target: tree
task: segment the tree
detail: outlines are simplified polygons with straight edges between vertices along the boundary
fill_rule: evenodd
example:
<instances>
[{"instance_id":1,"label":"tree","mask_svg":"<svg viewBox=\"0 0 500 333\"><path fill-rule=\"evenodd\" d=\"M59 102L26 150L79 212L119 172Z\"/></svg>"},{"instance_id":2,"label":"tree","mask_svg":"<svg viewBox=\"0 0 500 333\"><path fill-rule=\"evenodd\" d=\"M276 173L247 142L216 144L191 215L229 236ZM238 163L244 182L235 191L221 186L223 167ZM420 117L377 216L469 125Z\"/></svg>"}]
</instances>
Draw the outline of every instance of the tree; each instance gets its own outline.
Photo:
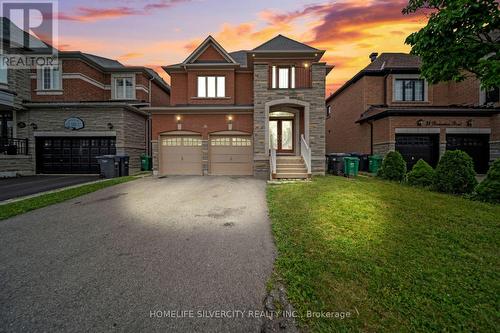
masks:
<instances>
[{"instance_id":1,"label":"tree","mask_svg":"<svg viewBox=\"0 0 500 333\"><path fill-rule=\"evenodd\" d=\"M429 83L434 84L443 81L461 81L471 73L479 79L483 88L488 90L495 87L500 86L500 19L499 4L497 0L409 0L408 6L402 10L404 14L411 14L423 9L430 12L427 25L420 30L408 36L405 43L412 46L411 54L420 56L422 61L421 74Z\"/></svg>"}]
</instances>

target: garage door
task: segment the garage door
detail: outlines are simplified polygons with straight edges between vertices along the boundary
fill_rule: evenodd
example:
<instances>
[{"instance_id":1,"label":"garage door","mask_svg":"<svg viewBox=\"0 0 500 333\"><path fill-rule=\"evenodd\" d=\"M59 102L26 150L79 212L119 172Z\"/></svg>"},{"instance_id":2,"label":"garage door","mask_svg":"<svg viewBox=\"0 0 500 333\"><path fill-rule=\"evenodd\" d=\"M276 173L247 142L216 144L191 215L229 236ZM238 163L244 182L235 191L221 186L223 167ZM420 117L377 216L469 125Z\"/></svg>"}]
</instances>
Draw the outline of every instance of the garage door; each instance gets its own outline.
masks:
<instances>
[{"instance_id":1,"label":"garage door","mask_svg":"<svg viewBox=\"0 0 500 333\"><path fill-rule=\"evenodd\" d=\"M163 137L161 140L161 150L160 173L164 175L202 175L202 143L201 136L173 136L171 137Z\"/></svg>"},{"instance_id":2,"label":"garage door","mask_svg":"<svg viewBox=\"0 0 500 333\"><path fill-rule=\"evenodd\" d=\"M42 138L36 138L36 157L37 173L56 174L99 174L99 167L96 156L111 154L116 154L115 137L80 137L76 138L58 137L46 137Z\"/></svg>"},{"instance_id":3,"label":"garage door","mask_svg":"<svg viewBox=\"0 0 500 333\"><path fill-rule=\"evenodd\" d=\"M472 158L474 162L475 170L478 173L486 173L488 169L489 161L489 134L447 134L447 150L461 150L466 152Z\"/></svg>"},{"instance_id":4,"label":"garage door","mask_svg":"<svg viewBox=\"0 0 500 333\"><path fill-rule=\"evenodd\" d=\"M210 154L209 158L210 164L209 171L211 175L253 175L253 148L251 136L212 136L210 139Z\"/></svg>"},{"instance_id":5,"label":"garage door","mask_svg":"<svg viewBox=\"0 0 500 333\"><path fill-rule=\"evenodd\" d=\"M435 168L439 159L439 135L426 135L396 134L396 144L395 149L400 152L407 163L407 169L411 170L414 164L421 158Z\"/></svg>"}]
</instances>

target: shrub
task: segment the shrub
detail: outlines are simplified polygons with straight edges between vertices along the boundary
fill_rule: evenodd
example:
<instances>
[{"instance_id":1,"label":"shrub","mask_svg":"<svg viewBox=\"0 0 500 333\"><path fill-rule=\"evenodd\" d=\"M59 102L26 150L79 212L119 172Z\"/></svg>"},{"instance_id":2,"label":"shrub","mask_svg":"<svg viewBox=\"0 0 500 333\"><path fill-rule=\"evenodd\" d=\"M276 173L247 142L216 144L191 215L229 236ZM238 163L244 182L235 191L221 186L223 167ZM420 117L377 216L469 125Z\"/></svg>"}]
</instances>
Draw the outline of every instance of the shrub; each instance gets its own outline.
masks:
<instances>
[{"instance_id":1,"label":"shrub","mask_svg":"<svg viewBox=\"0 0 500 333\"><path fill-rule=\"evenodd\" d=\"M492 165L487 173L486 177L476 188L474 198L475 199L488 202L496 203L500 203L500 159L497 159Z\"/></svg>"},{"instance_id":2,"label":"shrub","mask_svg":"<svg viewBox=\"0 0 500 333\"><path fill-rule=\"evenodd\" d=\"M406 173L406 163L400 153L396 151L392 151L387 154L383 160L380 168L378 174L378 176L384 179L396 181L403 181Z\"/></svg>"},{"instance_id":3,"label":"shrub","mask_svg":"<svg viewBox=\"0 0 500 333\"><path fill-rule=\"evenodd\" d=\"M447 151L440 160L436 169L436 173L434 185L435 189L441 192L457 194L471 193L477 184L472 158L465 152L458 150L453 151Z\"/></svg>"},{"instance_id":4,"label":"shrub","mask_svg":"<svg viewBox=\"0 0 500 333\"><path fill-rule=\"evenodd\" d=\"M419 159L412 169L407 175L407 180L410 185L415 186L429 187L433 184L435 173L434 169L426 162L422 159Z\"/></svg>"}]
</instances>

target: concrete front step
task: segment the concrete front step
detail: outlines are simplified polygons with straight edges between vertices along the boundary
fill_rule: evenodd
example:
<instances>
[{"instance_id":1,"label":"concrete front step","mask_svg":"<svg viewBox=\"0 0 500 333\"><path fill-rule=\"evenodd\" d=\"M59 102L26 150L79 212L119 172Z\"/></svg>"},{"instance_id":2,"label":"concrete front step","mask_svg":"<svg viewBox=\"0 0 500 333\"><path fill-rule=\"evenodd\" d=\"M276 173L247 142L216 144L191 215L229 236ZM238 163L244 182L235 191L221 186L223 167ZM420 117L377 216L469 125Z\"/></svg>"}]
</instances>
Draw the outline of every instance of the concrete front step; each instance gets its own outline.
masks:
<instances>
[{"instance_id":1,"label":"concrete front step","mask_svg":"<svg viewBox=\"0 0 500 333\"><path fill-rule=\"evenodd\" d=\"M288 167L279 167L276 169L276 173L307 173L307 169L305 167L301 166L302 167L296 167L292 168Z\"/></svg>"},{"instance_id":2,"label":"concrete front step","mask_svg":"<svg viewBox=\"0 0 500 333\"><path fill-rule=\"evenodd\" d=\"M278 164L276 165L283 164L304 164L304 163L301 157L297 158L293 157L295 158L277 158L276 163Z\"/></svg>"},{"instance_id":3,"label":"concrete front step","mask_svg":"<svg viewBox=\"0 0 500 333\"><path fill-rule=\"evenodd\" d=\"M276 179L306 179L308 178L308 174L306 173L279 173L277 172L275 176Z\"/></svg>"}]
</instances>

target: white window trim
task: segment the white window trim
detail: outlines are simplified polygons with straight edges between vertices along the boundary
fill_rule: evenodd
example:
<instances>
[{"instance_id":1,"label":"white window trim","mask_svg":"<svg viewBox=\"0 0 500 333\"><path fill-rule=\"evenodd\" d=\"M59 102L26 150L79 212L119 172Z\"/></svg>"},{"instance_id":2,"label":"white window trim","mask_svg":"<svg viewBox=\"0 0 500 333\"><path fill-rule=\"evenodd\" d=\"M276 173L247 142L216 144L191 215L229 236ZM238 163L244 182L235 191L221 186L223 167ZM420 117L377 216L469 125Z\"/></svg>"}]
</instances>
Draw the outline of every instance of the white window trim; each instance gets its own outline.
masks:
<instances>
[{"instance_id":1,"label":"white window trim","mask_svg":"<svg viewBox=\"0 0 500 333\"><path fill-rule=\"evenodd\" d=\"M271 85L272 89L284 89L282 90L291 89L295 89L296 87L296 66L294 65L274 65L272 66L271 77ZM287 82L286 87L279 87L280 77L279 78L280 69L284 69L287 68L288 70L288 78Z\"/></svg>"},{"instance_id":2,"label":"white window trim","mask_svg":"<svg viewBox=\"0 0 500 333\"><path fill-rule=\"evenodd\" d=\"M54 86L49 89L45 89L44 86L44 69L48 66L41 67L37 67L37 92L46 92L48 95L52 92L58 92L56 93L62 92L63 88L62 79L63 74L62 65L62 61L59 61L59 66L58 64L59 72L59 76L57 86ZM51 80L52 82L52 77ZM54 83L53 81L52 84Z\"/></svg>"},{"instance_id":3,"label":"white window trim","mask_svg":"<svg viewBox=\"0 0 500 333\"><path fill-rule=\"evenodd\" d=\"M5 81L4 81L0 79L0 84L4 85L8 85L9 76L9 72L7 67L1 67L0 71L4 69L5 71ZM0 77L1 79L1 75Z\"/></svg>"},{"instance_id":4,"label":"white window trim","mask_svg":"<svg viewBox=\"0 0 500 333\"><path fill-rule=\"evenodd\" d=\"M111 77L111 98L114 100L119 99L117 98L116 89L117 89L116 80L117 79L131 78L132 80L132 97L130 98L120 98L120 100L135 100L136 98L136 76L135 74L127 73L120 74L122 73L118 74L112 74ZM125 90L125 85L124 88Z\"/></svg>"},{"instance_id":5,"label":"white window trim","mask_svg":"<svg viewBox=\"0 0 500 333\"><path fill-rule=\"evenodd\" d=\"M429 89L428 86L428 82L418 74L393 74L392 77L392 102L397 103L423 103L428 102L428 93ZM408 80L416 79L420 79L424 80L424 100L422 101L405 101L397 100L395 99L396 93L396 80L400 80L402 79L410 79Z\"/></svg>"},{"instance_id":6,"label":"white window trim","mask_svg":"<svg viewBox=\"0 0 500 333\"><path fill-rule=\"evenodd\" d=\"M196 79L196 98L201 99L224 99L228 98L226 95L226 76L224 75L199 75ZM209 91L208 82L208 78L210 77L214 77L215 79L215 96L208 96L208 89ZM200 96L200 94L198 90L199 86L198 81L199 83L200 78L204 78L205 84L205 96ZM222 96L219 95L218 86L218 78L224 78L224 89Z\"/></svg>"}]
</instances>

